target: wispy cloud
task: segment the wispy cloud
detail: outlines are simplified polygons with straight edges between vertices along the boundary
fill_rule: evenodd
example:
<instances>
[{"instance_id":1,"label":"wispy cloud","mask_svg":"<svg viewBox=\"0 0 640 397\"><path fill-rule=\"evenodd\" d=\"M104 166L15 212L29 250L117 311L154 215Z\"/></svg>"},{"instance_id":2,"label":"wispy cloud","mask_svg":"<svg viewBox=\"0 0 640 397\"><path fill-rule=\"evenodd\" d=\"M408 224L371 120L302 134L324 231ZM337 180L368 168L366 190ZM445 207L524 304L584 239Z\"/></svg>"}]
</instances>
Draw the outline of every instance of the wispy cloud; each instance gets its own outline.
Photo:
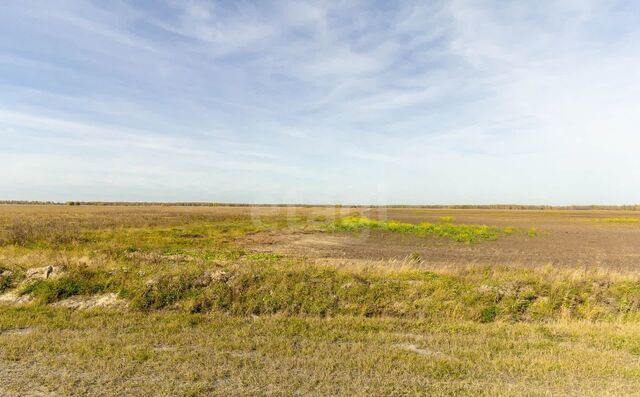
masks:
<instances>
[{"instance_id":1,"label":"wispy cloud","mask_svg":"<svg viewBox=\"0 0 640 397\"><path fill-rule=\"evenodd\" d=\"M9 198L60 199L128 199L250 201L435 202L632 202L640 195L640 159L637 155L640 87L640 21L637 4L625 2L482 3L465 1L380 3L360 2L268 2L166 1L149 5L125 2L17 2L5 4L0 19L0 155L5 165L0 173L0 195Z\"/></svg>"}]
</instances>

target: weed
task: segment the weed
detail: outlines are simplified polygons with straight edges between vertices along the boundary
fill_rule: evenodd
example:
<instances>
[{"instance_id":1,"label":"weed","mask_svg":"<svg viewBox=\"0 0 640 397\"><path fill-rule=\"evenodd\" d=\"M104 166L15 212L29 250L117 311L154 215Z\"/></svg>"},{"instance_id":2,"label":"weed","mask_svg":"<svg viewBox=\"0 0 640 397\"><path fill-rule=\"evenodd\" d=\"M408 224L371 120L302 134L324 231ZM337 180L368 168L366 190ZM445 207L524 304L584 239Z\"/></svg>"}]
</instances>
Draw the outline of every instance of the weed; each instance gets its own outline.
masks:
<instances>
[{"instance_id":1,"label":"weed","mask_svg":"<svg viewBox=\"0 0 640 397\"><path fill-rule=\"evenodd\" d=\"M435 224L426 222L418 224L403 223L394 221L380 221L362 217L346 217L338 220L328 226L328 230L333 231L360 231L365 229L389 231L393 232L408 233L420 236L425 236L429 235L448 238L458 242L473 243L485 240L495 240L501 236L507 235L513 233L513 228L505 228L491 227L483 225L474 225L445 223Z\"/></svg>"},{"instance_id":2,"label":"weed","mask_svg":"<svg viewBox=\"0 0 640 397\"><path fill-rule=\"evenodd\" d=\"M596 218L597 221L602 222L608 223L629 224L633 224L638 223L640 222L640 218L622 217L612 217L610 218Z\"/></svg>"},{"instance_id":3,"label":"weed","mask_svg":"<svg viewBox=\"0 0 640 397\"><path fill-rule=\"evenodd\" d=\"M420 261L421 263L423 259L419 252L412 252L408 257L409 261L419 263Z\"/></svg>"}]
</instances>

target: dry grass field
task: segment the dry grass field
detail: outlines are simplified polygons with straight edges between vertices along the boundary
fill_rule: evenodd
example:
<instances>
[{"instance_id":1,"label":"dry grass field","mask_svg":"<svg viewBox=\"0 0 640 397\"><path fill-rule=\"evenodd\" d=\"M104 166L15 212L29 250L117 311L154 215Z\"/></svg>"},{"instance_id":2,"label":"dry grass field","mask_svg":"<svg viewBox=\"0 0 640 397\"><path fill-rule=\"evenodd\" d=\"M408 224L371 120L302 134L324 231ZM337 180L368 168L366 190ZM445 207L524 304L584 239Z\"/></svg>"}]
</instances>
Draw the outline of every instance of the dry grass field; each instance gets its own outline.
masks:
<instances>
[{"instance_id":1,"label":"dry grass field","mask_svg":"<svg viewBox=\"0 0 640 397\"><path fill-rule=\"evenodd\" d=\"M640 212L619 210L529 210L317 207L36 205L0 205L0 396L42 396L377 395L577 395L640 395Z\"/></svg>"}]
</instances>

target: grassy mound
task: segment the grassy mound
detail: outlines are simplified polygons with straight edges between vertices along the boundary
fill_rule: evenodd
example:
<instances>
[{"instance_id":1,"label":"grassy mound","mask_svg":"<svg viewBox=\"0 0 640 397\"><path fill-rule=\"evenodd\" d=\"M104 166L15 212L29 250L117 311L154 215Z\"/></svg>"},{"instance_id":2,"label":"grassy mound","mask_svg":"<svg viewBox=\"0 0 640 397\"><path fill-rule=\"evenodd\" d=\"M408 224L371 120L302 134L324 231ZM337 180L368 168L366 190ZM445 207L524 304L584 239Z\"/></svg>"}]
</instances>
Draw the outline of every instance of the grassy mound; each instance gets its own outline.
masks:
<instances>
[{"instance_id":1,"label":"grassy mound","mask_svg":"<svg viewBox=\"0 0 640 397\"><path fill-rule=\"evenodd\" d=\"M210 276L203 282L204 275L213 272L195 268L169 271L155 275L152 279L139 276L137 272L107 272L97 269L73 268L60 278L36 281L27 285L21 293L31 293L39 304L51 303L75 295L88 295L105 292L115 292L129 301L132 310L149 311L168 309L192 313L215 312L237 315L280 315L324 317L342 315L361 317L386 317L410 319L443 319L488 322L499 320L520 322L569 319L610 320L636 316L640 311L640 283L630 278L613 279L599 274L559 272L553 269L523 269L504 267L476 267L446 271L429 271L417 268L392 269L373 264L369 267L340 268L314 265L299 261L248 258L243 262L214 271L215 277Z\"/></svg>"}]
</instances>

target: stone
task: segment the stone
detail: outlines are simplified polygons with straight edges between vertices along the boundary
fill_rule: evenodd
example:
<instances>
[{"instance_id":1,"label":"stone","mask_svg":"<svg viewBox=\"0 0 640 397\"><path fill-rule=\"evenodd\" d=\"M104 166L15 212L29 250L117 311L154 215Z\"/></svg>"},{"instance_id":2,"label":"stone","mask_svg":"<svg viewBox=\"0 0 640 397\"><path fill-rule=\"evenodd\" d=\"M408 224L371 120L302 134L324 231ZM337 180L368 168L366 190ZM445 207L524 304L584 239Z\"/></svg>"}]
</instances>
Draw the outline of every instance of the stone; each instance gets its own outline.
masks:
<instances>
[{"instance_id":1,"label":"stone","mask_svg":"<svg viewBox=\"0 0 640 397\"><path fill-rule=\"evenodd\" d=\"M20 295L14 291L10 291L0 295L0 304L16 305L30 303L33 299L32 295L28 294Z\"/></svg>"},{"instance_id":2,"label":"stone","mask_svg":"<svg viewBox=\"0 0 640 397\"><path fill-rule=\"evenodd\" d=\"M202 288L202 287L206 287L212 283L212 277L211 272L206 271L203 275L199 276L194 282L194 286Z\"/></svg>"},{"instance_id":3,"label":"stone","mask_svg":"<svg viewBox=\"0 0 640 397\"><path fill-rule=\"evenodd\" d=\"M225 283L231 279L233 275L231 272L221 271L216 271L212 272L207 270L204 274L197 278L194 282L194 287L206 287L213 282L221 282Z\"/></svg>"},{"instance_id":4,"label":"stone","mask_svg":"<svg viewBox=\"0 0 640 397\"><path fill-rule=\"evenodd\" d=\"M60 301L53 304L52 306L83 310L97 308L104 308L119 309L127 307L127 302L123 299L119 298L117 294L113 293L106 293L104 294L100 294L88 296L74 296Z\"/></svg>"},{"instance_id":5,"label":"stone","mask_svg":"<svg viewBox=\"0 0 640 397\"><path fill-rule=\"evenodd\" d=\"M230 280L233 276L234 275L230 272L222 271L217 271L213 273L212 272L211 277L212 281L216 281L225 282L225 283Z\"/></svg>"},{"instance_id":6,"label":"stone","mask_svg":"<svg viewBox=\"0 0 640 397\"><path fill-rule=\"evenodd\" d=\"M63 267L61 266L48 265L48 266L41 267L28 269L26 272L26 276L27 280L38 280L47 279L60 276L63 272Z\"/></svg>"}]
</instances>

